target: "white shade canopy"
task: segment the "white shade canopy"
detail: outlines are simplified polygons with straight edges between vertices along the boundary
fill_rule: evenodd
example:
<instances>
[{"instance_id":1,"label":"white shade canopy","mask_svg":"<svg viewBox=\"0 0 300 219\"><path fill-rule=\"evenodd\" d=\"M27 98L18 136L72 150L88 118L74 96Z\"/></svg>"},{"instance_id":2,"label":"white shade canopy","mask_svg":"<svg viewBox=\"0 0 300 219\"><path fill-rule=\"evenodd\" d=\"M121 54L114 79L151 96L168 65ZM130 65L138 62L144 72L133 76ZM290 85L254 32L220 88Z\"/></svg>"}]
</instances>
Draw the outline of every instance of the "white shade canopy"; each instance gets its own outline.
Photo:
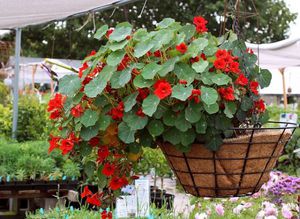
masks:
<instances>
[{"instance_id":1,"label":"white shade canopy","mask_svg":"<svg viewBox=\"0 0 300 219\"><path fill-rule=\"evenodd\" d=\"M61 20L71 16L80 14L85 13L91 11L97 11L102 10L119 5L125 4L134 0L0 0L0 29L7 29L20 28L31 25L35 25L57 20Z\"/></svg>"},{"instance_id":2,"label":"white shade canopy","mask_svg":"<svg viewBox=\"0 0 300 219\"><path fill-rule=\"evenodd\" d=\"M254 53L258 56L259 60L259 64L262 68L273 69L284 68L291 67L300 66L300 37L295 37L297 38L292 38L273 43L265 44L258 44L246 43L247 47L253 49Z\"/></svg>"}]
</instances>

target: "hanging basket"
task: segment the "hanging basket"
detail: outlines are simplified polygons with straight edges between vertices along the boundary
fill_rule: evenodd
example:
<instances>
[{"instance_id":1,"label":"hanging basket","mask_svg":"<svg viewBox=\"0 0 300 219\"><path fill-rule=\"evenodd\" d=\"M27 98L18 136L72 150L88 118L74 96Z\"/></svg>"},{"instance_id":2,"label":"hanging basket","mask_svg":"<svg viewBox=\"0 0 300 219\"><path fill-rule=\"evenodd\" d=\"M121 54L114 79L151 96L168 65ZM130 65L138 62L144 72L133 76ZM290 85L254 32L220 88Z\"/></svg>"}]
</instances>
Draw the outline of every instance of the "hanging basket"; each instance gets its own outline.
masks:
<instances>
[{"instance_id":1,"label":"hanging basket","mask_svg":"<svg viewBox=\"0 0 300 219\"><path fill-rule=\"evenodd\" d=\"M247 133L235 138L225 139L219 150L215 152L209 150L202 144L193 144L189 153L183 153L179 151L172 145L168 143L163 143L159 145L177 177L185 192L200 197L218 197L239 196L250 195L258 191L264 183L268 181L270 172L274 167L278 158L281 154L284 147L287 143L298 125L293 123L272 122L268 124L275 123L281 127L269 128L234 128L235 131L241 133Z\"/></svg>"}]
</instances>

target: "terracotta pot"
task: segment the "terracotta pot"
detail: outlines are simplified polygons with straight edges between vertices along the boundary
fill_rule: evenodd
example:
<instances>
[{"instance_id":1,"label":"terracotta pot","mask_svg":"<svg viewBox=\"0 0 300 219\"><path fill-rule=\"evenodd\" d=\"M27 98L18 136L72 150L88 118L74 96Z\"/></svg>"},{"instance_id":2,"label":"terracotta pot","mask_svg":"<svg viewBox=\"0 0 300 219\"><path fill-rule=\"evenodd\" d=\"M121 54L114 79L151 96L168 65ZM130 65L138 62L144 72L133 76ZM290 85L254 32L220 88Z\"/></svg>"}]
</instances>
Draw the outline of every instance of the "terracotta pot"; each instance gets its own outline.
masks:
<instances>
[{"instance_id":1,"label":"terracotta pot","mask_svg":"<svg viewBox=\"0 0 300 219\"><path fill-rule=\"evenodd\" d=\"M160 147L165 155L172 169L186 192L199 197L217 197L240 196L247 194L252 194L258 191L264 183L268 181L270 172L274 167L278 158L281 154L284 147L291 136L290 130L285 132L279 131L263 131L245 135L235 138L225 139L219 150L215 152L209 150L202 144L193 144L191 150L187 153L183 153L179 151L172 145L168 143L161 143Z\"/></svg>"}]
</instances>

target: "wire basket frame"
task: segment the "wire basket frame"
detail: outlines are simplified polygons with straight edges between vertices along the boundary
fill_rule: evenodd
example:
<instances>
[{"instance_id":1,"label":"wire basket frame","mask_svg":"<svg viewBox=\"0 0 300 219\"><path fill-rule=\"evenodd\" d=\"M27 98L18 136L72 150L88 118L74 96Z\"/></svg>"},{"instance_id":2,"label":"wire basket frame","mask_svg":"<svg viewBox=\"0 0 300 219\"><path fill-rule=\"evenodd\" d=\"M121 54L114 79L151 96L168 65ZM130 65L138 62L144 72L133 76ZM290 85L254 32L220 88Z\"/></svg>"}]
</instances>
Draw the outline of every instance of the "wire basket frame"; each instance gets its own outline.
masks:
<instances>
[{"instance_id":1,"label":"wire basket frame","mask_svg":"<svg viewBox=\"0 0 300 219\"><path fill-rule=\"evenodd\" d=\"M223 143L218 151L211 151L205 148L203 144L194 144L189 153L183 153L179 151L172 145L168 143L162 143L160 146L177 178L186 192L199 197L220 197L241 196L250 195L256 193L269 178L269 174L274 167L285 146L298 126L296 123L284 122L268 122L267 125L279 125L280 127L255 127L232 128L235 132L246 133L238 137L229 139L224 139Z\"/></svg>"}]
</instances>

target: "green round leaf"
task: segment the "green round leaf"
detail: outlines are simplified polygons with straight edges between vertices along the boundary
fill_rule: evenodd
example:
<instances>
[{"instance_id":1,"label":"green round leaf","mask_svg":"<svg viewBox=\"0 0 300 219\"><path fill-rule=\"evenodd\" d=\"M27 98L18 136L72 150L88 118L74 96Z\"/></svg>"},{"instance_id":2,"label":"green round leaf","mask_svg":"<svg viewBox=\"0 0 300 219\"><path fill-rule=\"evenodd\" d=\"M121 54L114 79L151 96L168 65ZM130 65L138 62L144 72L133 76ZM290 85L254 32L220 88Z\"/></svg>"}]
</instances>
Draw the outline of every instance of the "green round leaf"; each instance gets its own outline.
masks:
<instances>
[{"instance_id":1,"label":"green round leaf","mask_svg":"<svg viewBox=\"0 0 300 219\"><path fill-rule=\"evenodd\" d=\"M230 82L232 81L230 77L228 75L221 73L217 74L214 74L211 79L213 83L214 83L220 86L222 85L226 85Z\"/></svg>"},{"instance_id":2,"label":"green round leaf","mask_svg":"<svg viewBox=\"0 0 300 219\"><path fill-rule=\"evenodd\" d=\"M212 105L212 104L216 103L217 99L218 99L218 95L217 91L213 88L202 86L201 87L201 99L204 103L208 105Z\"/></svg>"},{"instance_id":3,"label":"green round leaf","mask_svg":"<svg viewBox=\"0 0 300 219\"><path fill-rule=\"evenodd\" d=\"M202 108L200 104L197 104L193 102L190 102L188 106L185 110L185 116L186 120L192 123L196 123L200 119L202 114L201 111Z\"/></svg>"},{"instance_id":4,"label":"green round leaf","mask_svg":"<svg viewBox=\"0 0 300 219\"><path fill-rule=\"evenodd\" d=\"M175 125L176 117L177 119L176 113L170 110L169 110L165 113L164 113L163 117L163 121L165 125L169 126L173 126Z\"/></svg>"},{"instance_id":5,"label":"green round leaf","mask_svg":"<svg viewBox=\"0 0 300 219\"><path fill-rule=\"evenodd\" d=\"M146 99L143 100L142 107L143 113L144 113L149 116L151 117L155 112L160 101L160 100L157 96L152 94L153 95L149 95Z\"/></svg>"},{"instance_id":6,"label":"green round leaf","mask_svg":"<svg viewBox=\"0 0 300 219\"><path fill-rule=\"evenodd\" d=\"M209 114L213 114L218 112L219 110L219 105L216 103L209 105L204 104L204 108L207 113Z\"/></svg>"},{"instance_id":7,"label":"green round leaf","mask_svg":"<svg viewBox=\"0 0 300 219\"><path fill-rule=\"evenodd\" d=\"M126 53L125 50L119 50L112 52L107 58L107 64L111 66L116 66L120 64Z\"/></svg>"},{"instance_id":8,"label":"green round leaf","mask_svg":"<svg viewBox=\"0 0 300 219\"><path fill-rule=\"evenodd\" d=\"M175 121L175 127L179 130L183 132L185 132L192 127L190 122L188 122L185 118L185 113L183 112L181 112Z\"/></svg>"},{"instance_id":9,"label":"green round leaf","mask_svg":"<svg viewBox=\"0 0 300 219\"><path fill-rule=\"evenodd\" d=\"M95 125L99 117L97 112L90 109L89 109L84 112L84 113L80 118L80 122L86 127L92 126Z\"/></svg>"},{"instance_id":10,"label":"green round leaf","mask_svg":"<svg viewBox=\"0 0 300 219\"><path fill-rule=\"evenodd\" d=\"M158 71L161 69L161 65L156 64L155 62L151 62L151 63L146 65L143 69L141 73L141 75L142 75L144 79L153 79Z\"/></svg>"},{"instance_id":11,"label":"green round leaf","mask_svg":"<svg viewBox=\"0 0 300 219\"><path fill-rule=\"evenodd\" d=\"M153 120L148 124L147 128L150 134L154 136L158 136L162 134L164 130L164 126L162 122L159 120Z\"/></svg>"},{"instance_id":12,"label":"green round leaf","mask_svg":"<svg viewBox=\"0 0 300 219\"><path fill-rule=\"evenodd\" d=\"M118 126L118 137L125 143L131 143L135 141L135 137L134 137L136 130L131 130L129 126L124 122L121 122Z\"/></svg>"},{"instance_id":13,"label":"green round leaf","mask_svg":"<svg viewBox=\"0 0 300 219\"><path fill-rule=\"evenodd\" d=\"M192 64L192 68L198 73L201 73L205 71L209 64L209 62L207 61L205 61L201 59L201 60Z\"/></svg>"},{"instance_id":14,"label":"green round leaf","mask_svg":"<svg viewBox=\"0 0 300 219\"><path fill-rule=\"evenodd\" d=\"M181 132L180 136L181 142L181 143L183 146L187 146L193 143L194 143L194 141L196 137L196 135L193 129L190 129L185 132Z\"/></svg>"},{"instance_id":15,"label":"green round leaf","mask_svg":"<svg viewBox=\"0 0 300 219\"><path fill-rule=\"evenodd\" d=\"M181 132L177 129L174 127L173 127L169 129L164 132L163 133L163 137L164 141L170 142L171 144L176 145L180 143L181 141Z\"/></svg>"},{"instance_id":16,"label":"green round leaf","mask_svg":"<svg viewBox=\"0 0 300 219\"><path fill-rule=\"evenodd\" d=\"M187 100L189 96L190 96L192 92L193 86L191 85L187 87L184 86L186 85L179 84L175 85L172 89L172 93L171 97L173 97L182 101L183 101Z\"/></svg>"},{"instance_id":17,"label":"green round leaf","mask_svg":"<svg viewBox=\"0 0 300 219\"><path fill-rule=\"evenodd\" d=\"M75 95L76 91L77 93L81 87L81 82L79 77L77 76L79 75L67 75L65 76L59 80L59 92L66 95L71 96Z\"/></svg>"},{"instance_id":18,"label":"green round leaf","mask_svg":"<svg viewBox=\"0 0 300 219\"><path fill-rule=\"evenodd\" d=\"M134 86L138 87L139 88L144 88L152 86L154 83L154 81L152 80L148 80L144 79L141 75L138 75L138 77L137 75L133 81Z\"/></svg>"},{"instance_id":19,"label":"green round leaf","mask_svg":"<svg viewBox=\"0 0 300 219\"><path fill-rule=\"evenodd\" d=\"M109 40L111 40L119 42L123 40L128 36L131 34L132 29L131 25L129 26L124 26L116 27L112 33L109 37Z\"/></svg>"},{"instance_id":20,"label":"green round leaf","mask_svg":"<svg viewBox=\"0 0 300 219\"><path fill-rule=\"evenodd\" d=\"M100 27L96 32L94 36L94 38L100 40L102 37L103 36L105 35L108 29L108 25L104 25Z\"/></svg>"}]
</instances>

